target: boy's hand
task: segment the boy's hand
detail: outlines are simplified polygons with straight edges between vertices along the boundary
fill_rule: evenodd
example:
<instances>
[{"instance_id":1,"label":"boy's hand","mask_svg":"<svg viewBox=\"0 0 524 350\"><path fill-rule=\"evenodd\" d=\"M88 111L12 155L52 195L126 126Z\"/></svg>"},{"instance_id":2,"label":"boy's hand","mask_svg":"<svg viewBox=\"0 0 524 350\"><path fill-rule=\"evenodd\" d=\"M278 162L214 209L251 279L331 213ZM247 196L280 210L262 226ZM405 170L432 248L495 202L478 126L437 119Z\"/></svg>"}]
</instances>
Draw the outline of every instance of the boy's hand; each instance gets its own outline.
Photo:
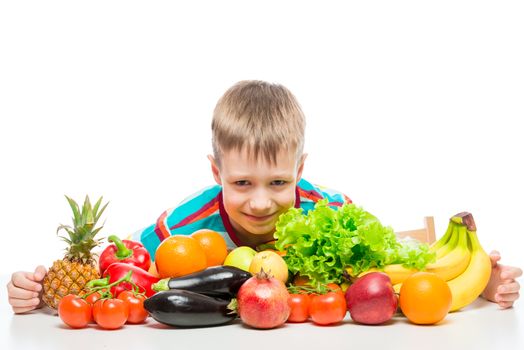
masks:
<instances>
[{"instance_id":1,"label":"boy's hand","mask_svg":"<svg viewBox=\"0 0 524 350\"><path fill-rule=\"evenodd\" d=\"M510 308L519 297L520 284L515 280L522 275L522 271L519 267L505 266L498 263L501 257L499 251L492 251L490 255L492 266L492 271L490 279L482 295L487 300L498 303L501 308Z\"/></svg>"},{"instance_id":2,"label":"boy's hand","mask_svg":"<svg viewBox=\"0 0 524 350\"><path fill-rule=\"evenodd\" d=\"M35 269L34 273L21 271L12 274L11 281L7 284L8 298L9 302L13 309L14 313L25 313L41 306L42 281L47 271L44 266L40 265Z\"/></svg>"}]
</instances>

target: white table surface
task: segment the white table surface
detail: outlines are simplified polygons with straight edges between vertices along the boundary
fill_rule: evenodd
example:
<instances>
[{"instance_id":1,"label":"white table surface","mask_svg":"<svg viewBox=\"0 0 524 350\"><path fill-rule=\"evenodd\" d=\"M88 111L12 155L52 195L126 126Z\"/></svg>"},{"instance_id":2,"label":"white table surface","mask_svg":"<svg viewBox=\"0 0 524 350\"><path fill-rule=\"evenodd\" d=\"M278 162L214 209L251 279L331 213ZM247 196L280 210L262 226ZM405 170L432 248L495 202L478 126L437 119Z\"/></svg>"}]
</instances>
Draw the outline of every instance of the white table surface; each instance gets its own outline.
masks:
<instances>
[{"instance_id":1,"label":"white table surface","mask_svg":"<svg viewBox=\"0 0 524 350\"><path fill-rule=\"evenodd\" d=\"M524 349L524 304L519 303L512 309L500 310L497 305L480 299L460 312L449 314L444 321L434 326L419 326L411 324L400 315L385 325L377 326L366 326L353 323L348 315L340 325L325 327L317 326L311 323L295 324L287 324L277 329L269 330L256 330L245 327L239 320L226 326L190 329L171 328L158 323L151 318L144 325L126 325L121 329L113 331L102 330L93 325L85 329L73 330L64 325L59 318L46 308L21 315L14 315L7 302L6 290L7 276L1 276L2 287L0 309L2 313L0 332L0 349L7 349L122 349L177 349L204 349L209 350L228 349L241 349L245 350L258 349L272 350L283 349L382 349L386 350L401 349L441 350L462 349Z\"/></svg>"}]
</instances>

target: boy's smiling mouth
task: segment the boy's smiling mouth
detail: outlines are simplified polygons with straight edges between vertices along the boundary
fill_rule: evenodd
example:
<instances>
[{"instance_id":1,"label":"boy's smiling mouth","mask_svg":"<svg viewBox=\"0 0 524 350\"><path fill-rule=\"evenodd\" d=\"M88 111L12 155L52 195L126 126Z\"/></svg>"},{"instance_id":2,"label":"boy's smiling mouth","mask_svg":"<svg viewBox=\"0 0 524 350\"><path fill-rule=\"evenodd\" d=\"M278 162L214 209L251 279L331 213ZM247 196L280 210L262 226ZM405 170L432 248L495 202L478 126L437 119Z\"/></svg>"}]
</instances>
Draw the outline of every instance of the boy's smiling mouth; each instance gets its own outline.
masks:
<instances>
[{"instance_id":1,"label":"boy's smiling mouth","mask_svg":"<svg viewBox=\"0 0 524 350\"><path fill-rule=\"evenodd\" d=\"M275 214L271 214L264 216L258 216L252 215L245 213L244 214L248 219L252 221L261 222L266 221L272 218Z\"/></svg>"}]
</instances>

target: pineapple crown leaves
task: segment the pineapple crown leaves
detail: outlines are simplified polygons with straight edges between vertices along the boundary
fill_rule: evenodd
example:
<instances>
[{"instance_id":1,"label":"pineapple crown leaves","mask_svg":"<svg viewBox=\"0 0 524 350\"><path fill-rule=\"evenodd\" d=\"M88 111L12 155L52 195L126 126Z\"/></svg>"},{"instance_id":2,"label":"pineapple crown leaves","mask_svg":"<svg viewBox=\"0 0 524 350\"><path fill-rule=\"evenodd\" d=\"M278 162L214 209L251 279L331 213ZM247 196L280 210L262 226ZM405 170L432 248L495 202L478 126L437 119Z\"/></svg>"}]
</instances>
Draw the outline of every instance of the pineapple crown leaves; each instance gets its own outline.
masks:
<instances>
[{"instance_id":1,"label":"pineapple crown leaves","mask_svg":"<svg viewBox=\"0 0 524 350\"><path fill-rule=\"evenodd\" d=\"M109 203L107 203L99 210L103 197L100 197L93 208L88 196L86 195L82 208L80 209L78 205L74 200L67 196L65 196L68 201L71 208L73 212L73 222L75 227L85 227L91 228L95 226L98 220L106 208Z\"/></svg>"},{"instance_id":2,"label":"pineapple crown leaves","mask_svg":"<svg viewBox=\"0 0 524 350\"><path fill-rule=\"evenodd\" d=\"M78 259L84 262L90 260L93 255L91 252L92 249L100 244L103 239L95 239L95 235L104 227L102 226L95 228L96 224L109 203L107 203L101 207L103 196L92 206L88 196L87 195L81 208L74 200L67 196L65 196L73 212L73 227L68 225L59 225L57 229L57 233L62 230L66 230L68 237L60 236L68 245L66 257L69 259Z\"/></svg>"}]
</instances>

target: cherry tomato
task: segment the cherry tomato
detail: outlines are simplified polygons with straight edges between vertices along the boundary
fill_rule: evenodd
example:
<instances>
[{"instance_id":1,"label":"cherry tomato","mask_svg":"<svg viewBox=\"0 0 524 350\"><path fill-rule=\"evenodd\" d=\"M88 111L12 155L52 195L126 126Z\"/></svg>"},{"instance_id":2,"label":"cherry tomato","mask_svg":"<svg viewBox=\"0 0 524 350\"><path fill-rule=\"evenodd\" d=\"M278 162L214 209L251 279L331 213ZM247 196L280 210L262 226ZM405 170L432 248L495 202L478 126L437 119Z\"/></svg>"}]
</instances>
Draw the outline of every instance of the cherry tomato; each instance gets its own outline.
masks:
<instances>
[{"instance_id":1,"label":"cherry tomato","mask_svg":"<svg viewBox=\"0 0 524 350\"><path fill-rule=\"evenodd\" d=\"M290 294L290 298L288 300L291 309L290 314L287 320L289 322L305 322L309 317L309 313L310 297L306 294Z\"/></svg>"},{"instance_id":2,"label":"cherry tomato","mask_svg":"<svg viewBox=\"0 0 524 350\"><path fill-rule=\"evenodd\" d=\"M84 299L72 294L69 294L62 298L59 304L58 309L58 313L63 322L72 328L83 328L87 326L91 319L91 305L87 303Z\"/></svg>"},{"instance_id":3,"label":"cherry tomato","mask_svg":"<svg viewBox=\"0 0 524 350\"><path fill-rule=\"evenodd\" d=\"M140 294L136 295L131 291L123 291L118 295L118 299L123 300L127 305L129 312L127 323L138 324L143 323L147 318L149 314L147 310L146 311L143 305L146 298L144 295Z\"/></svg>"},{"instance_id":4,"label":"cherry tomato","mask_svg":"<svg viewBox=\"0 0 524 350\"><path fill-rule=\"evenodd\" d=\"M92 305L98 300L102 297L101 296L99 292L94 292L85 298L86 302Z\"/></svg>"},{"instance_id":5,"label":"cherry tomato","mask_svg":"<svg viewBox=\"0 0 524 350\"><path fill-rule=\"evenodd\" d=\"M311 301L309 311L311 317L314 323L321 325L335 324L343 320L347 311L346 301L342 293L336 292L328 292L328 293L311 297Z\"/></svg>"},{"instance_id":6,"label":"cherry tomato","mask_svg":"<svg viewBox=\"0 0 524 350\"><path fill-rule=\"evenodd\" d=\"M98 292L96 292L91 294L85 298L83 299L89 304L90 304L92 310L92 306L96 303L95 302L101 298L101 294ZM89 323L93 323L94 321L94 319L91 311L91 315Z\"/></svg>"},{"instance_id":7,"label":"cherry tomato","mask_svg":"<svg viewBox=\"0 0 524 350\"><path fill-rule=\"evenodd\" d=\"M124 325L128 317L128 311L127 304L123 301L119 299L99 299L93 306L93 316L96 323L101 327L105 329L118 329Z\"/></svg>"}]
</instances>

